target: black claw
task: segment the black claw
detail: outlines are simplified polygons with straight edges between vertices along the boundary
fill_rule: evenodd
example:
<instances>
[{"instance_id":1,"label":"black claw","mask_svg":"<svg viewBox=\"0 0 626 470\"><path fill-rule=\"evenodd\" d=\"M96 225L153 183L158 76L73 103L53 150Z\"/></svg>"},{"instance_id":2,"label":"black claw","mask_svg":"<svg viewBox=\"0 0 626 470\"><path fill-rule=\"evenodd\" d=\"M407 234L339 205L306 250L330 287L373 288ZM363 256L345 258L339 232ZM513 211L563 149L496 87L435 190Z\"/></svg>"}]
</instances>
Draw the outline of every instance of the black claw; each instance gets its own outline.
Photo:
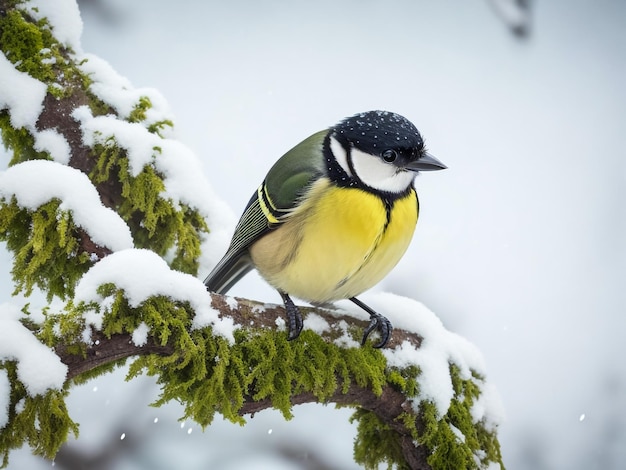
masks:
<instances>
[{"instance_id":1,"label":"black claw","mask_svg":"<svg viewBox=\"0 0 626 470\"><path fill-rule=\"evenodd\" d=\"M370 333L376 329L380 332L381 338L379 342L372 347L377 348L383 348L387 343L391 335L393 328L391 322L385 317L379 314L375 314L370 316L370 322L367 328L365 329L361 344L364 345Z\"/></svg>"},{"instance_id":2,"label":"black claw","mask_svg":"<svg viewBox=\"0 0 626 470\"><path fill-rule=\"evenodd\" d=\"M381 336L379 343L375 344L373 348L383 348L389 340L393 329L391 322L385 317L379 314L365 304L354 297L349 299L370 314L370 322L364 332L361 345L365 344L369 335L375 330L378 330Z\"/></svg>"},{"instance_id":3,"label":"black claw","mask_svg":"<svg viewBox=\"0 0 626 470\"><path fill-rule=\"evenodd\" d=\"M288 294L279 291L284 303L286 310L287 314L288 326L288 340L290 341L296 339L300 334L303 328L303 321L302 316L298 308L291 299Z\"/></svg>"}]
</instances>

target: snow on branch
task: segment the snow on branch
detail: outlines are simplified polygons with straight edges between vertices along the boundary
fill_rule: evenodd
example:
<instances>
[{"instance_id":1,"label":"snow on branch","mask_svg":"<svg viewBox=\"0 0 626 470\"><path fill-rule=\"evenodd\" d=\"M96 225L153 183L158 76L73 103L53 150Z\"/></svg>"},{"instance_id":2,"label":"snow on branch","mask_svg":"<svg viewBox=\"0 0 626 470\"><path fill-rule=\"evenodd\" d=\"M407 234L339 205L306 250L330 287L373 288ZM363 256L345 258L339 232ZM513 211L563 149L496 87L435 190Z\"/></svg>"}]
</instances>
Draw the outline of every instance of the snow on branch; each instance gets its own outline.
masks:
<instances>
[{"instance_id":1,"label":"snow on branch","mask_svg":"<svg viewBox=\"0 0 626 470\"><path fill-rule=\"evenodd\" d=\"M122 291L130 309L139 308L151 297L165 297L176 302L187 303L194 314L191 324L192 328L202 328L210 325L215 333L222 336L232 343L234 327L231 318L219 318L217 311L211 307L211 298L203 283L194 276L170 269L164 260L149 250L137 250L133 249L111 254L93 266L81 279L76 287L74 303L94 304L94 309L88 309L85 314L90 320L86 322L87 328L102 329L103 316L107 314L115 296L106 296L99 288L104 285L112 284ZM92 342L87 330L84 336L86 343ZM145 328L142 337L147 337L150 328ZM134 338L135 343L140 345L146 340L138 341Z\"/></svg>"},{"instance_id":2,"label":"snow on branch","mask_svg":"<svg viewBox=\"0 0 626 470\"><path fill-rule=\"evenodd\" d=\"M18 206L33 211L49 201L56 199L60 201L59 210L70 212L75 224L79 227L96 243L113 251L117 251L133 247L133 242L129 228L116 212L102 205L98 192L85 174L77 170L58 163L45 160L35 160L21 163L0 173L0 197L7 205L13 198Z\"/></svg>"},{"instance_id":3,"label":"snow on branch","mask_svg":"<svg viewBox=\"0 0 626 470\"><path fill-rule=\"evenodd\" d=\"M21 313L16 307L6 304L0 304L0 358L13 358L17 365L17 376L22 384L26 387L28 394L32 396L45 393L49 389L62 389L66 378L67 368L53 351L43 345L19 320ZM8 412L8 406L4 406L4 411L0 406L0 423L7 421L7 416L2 414ZM0 394L2 394L2 388L0 388Z\"/></svg>"}]
</instances>

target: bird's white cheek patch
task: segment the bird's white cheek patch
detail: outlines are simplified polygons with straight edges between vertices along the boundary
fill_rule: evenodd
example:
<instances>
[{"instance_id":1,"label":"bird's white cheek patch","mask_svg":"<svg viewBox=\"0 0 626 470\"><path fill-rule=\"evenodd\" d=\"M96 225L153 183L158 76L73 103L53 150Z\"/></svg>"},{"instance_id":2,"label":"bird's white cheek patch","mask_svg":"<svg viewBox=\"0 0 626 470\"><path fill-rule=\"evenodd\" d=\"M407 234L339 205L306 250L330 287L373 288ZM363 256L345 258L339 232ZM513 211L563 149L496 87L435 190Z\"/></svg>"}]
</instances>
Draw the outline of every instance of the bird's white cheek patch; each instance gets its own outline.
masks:
<instances>
[{"instance_id":1,"label":"bird's white cheek patch","mask_svg":"<svg viewBox=\"0 0 626 470\"><path fill-rule=\"evenodd\" d=\"M362 182L375 189L387 192L396 193L404 192L412 183L416 173L408 171L400 171L395 165L384 162L379 157L371 155L352 147L350 155L355 172Z\"/></svg>"},{"instance_id":2,"label":"bird's white cheek patch","mask_svg":"<svg viewBox=\"0 0 626 470\"><path fill-rule=\"evenodd\" d=\"M330 141L330 148L336 160L344 171L351 177L353 176L348 164L347 155L346 151L340 142L336 140L334 136L331 136Z\"/></svg>"}]
</instances>

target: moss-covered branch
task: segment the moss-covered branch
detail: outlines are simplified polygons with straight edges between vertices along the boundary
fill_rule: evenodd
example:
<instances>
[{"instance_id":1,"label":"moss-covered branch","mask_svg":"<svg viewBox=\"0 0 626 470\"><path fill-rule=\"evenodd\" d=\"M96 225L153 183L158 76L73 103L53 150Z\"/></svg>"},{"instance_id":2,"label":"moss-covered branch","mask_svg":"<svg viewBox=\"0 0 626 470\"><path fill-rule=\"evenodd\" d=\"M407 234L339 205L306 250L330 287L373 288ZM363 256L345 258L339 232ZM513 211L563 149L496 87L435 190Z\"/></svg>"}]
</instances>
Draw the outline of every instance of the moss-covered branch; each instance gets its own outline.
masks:
<instances>
[{"instance_id":1,"label":"moss-covered branch","mask_svg":"<svg viewBox=\"0 0 626 470\"><path fill-rule=\"evenodd\" d=\"M157 376L162 388L161 403L174 399L185 405L186 416L205 426L209 425L216 411L236 422L243 422L241 417L270 408L278 409L289 419L293 405L316 402L354 407L358 410L353 418L358 424L359 432L355 448L355 458L367 468L376 468L379 463L395 464L402 468L480 468L501 459L495 435L484 422L475 422L471 413L477 394L478 378L462 379L450 363L456 395L448 414L442 418L438 417L431 403L418 401L420 370L413 366L403 368L387 367L384 355L370 346L339 346L336 341L347 334L357 339L366 323L339 312L310 308L302 308L305 317L317 316L329 325L319 334L306 329L297 341L287 342L284 328L276 329L285 316L283 307L263 304L245 299L229 299L212 293L213 305L223 317L233 319L237 327L234 345L215 337L209 328L187 332L175 331L167 344L151 336L141 347L133 342L131 334L94 332L91 345L79 352L70 352L65 345L57 346L57 351L68 368L68 380L82 380L130 357L139 357L131 367L131 376L143 372ZM419 348L422 338L413 332L395 329L388 348L408 347ZM187 342L187 350L180 350L179 342ZM457 432L462 432L465 438L459 439Z\"/></svg>"},{"instance_id":2,"label":"moss-covered branch","mask_svg":"<svg viewBox=\"0 0 626 470\"><path fill-rule=\"evenodd\" d=\"M151 96L152 90L124 90L124 84L116 84L123 92L135 94L135 103L127 110L103 91L98 75L108 72L108 65L96 57L74 51L68 44L60 42L46 18L37 19L42 12L24 1L2 0L0 4L0 50L14 68L11 73L28 75L33 89L45 91L38 114L29 120L25 118L16 125L15 114L18 103L0 97L0 132L4 145L13 155L11 165L34 159L48 159L73 167L87 174L98 191L103 204L119 213L131 230L136 247L148 248L170 259L170 264L177 269L192 273L197 273L201 239L208 231L205 212L171 190L164 174L171 169L156 160L173 145L165 136L173 125L166 111L157 109L152 101L161 97ZM135 149L134 142L121 142L122 125L146 141L148 155L142 155L142 166L135 165L129 156ZM93 242L89 234L77 227L75 239L80 240L78 249L96 259L110 253L108 249ZM34 252L31 257L45 268L45 255ZM186 163L184 149L176 148L182 169ZM29 95L28 90L7 90L7 95ZM43 208L25 216L35 218L47 210ZM39 272L34 271L35 285L39 285L37 278ZM83 264L77 271L82 273L88 266ZM16 229L9 226L3 229L6 233ZM133 101L124 96L125 103Z\"/></svg>"}]
</instances>

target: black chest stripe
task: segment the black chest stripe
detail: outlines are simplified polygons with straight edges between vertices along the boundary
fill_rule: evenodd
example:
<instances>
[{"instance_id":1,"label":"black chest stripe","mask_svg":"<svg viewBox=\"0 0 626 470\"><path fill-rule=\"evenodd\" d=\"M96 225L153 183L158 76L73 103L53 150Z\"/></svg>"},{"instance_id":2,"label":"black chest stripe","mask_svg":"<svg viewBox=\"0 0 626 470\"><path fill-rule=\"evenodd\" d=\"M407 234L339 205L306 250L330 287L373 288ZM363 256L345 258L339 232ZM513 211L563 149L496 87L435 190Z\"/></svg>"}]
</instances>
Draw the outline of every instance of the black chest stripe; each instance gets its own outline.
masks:
<instances>
[{"instance_id":1,"label":"black chest stripe","mask_svg":"<svg viewBox=\"0 0 626 470\"><path fill-rule=\"evenodd\" d=\"M392 212L393 208L393 201L388 200L387 198L383 198L383 202L385 207L386 215L386 219L385 224L383 228L382 233L383 234L385 233L391 221Z\"/></svg>"}]
</instances>

